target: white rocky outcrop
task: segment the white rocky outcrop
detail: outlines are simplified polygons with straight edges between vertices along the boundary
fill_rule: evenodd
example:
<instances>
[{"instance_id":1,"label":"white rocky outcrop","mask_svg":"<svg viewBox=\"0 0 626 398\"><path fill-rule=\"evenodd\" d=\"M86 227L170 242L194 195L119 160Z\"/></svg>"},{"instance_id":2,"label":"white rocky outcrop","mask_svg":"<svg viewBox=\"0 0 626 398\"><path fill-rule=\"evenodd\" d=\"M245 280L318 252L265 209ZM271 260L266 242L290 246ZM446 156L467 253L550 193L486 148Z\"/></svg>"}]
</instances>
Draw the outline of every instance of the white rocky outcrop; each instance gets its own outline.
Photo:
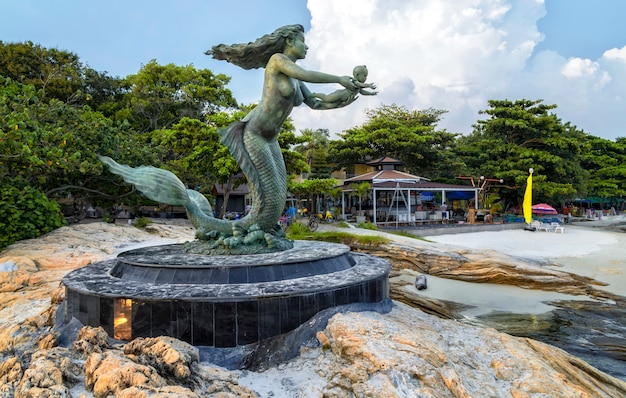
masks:
<instances>
[{"instance_id":1,"label":"white rocky outcrop","mask_svg":"<svg viewBox=\"0 0 626 398\"><path fill-rule=\"evenodd\" d=\"M193 229L186 226L152 225L152 233L129 226L97 223L62 228L41 238L17 243L0 254L0 268L0 397L108 397L398 397L626 397L626 383L604 373L560 349L529 339L515 337L490 329L432 315L398 301L390 313L352 312L335 314L319 332L315 341L303 342L299 356L262 372L228 370L201 361L196 347L168 337L138 339L125 344L111 344L103 329L84 327L73 344L60 347L58 334L52 329L55 309L64 297L59 284L63 275L76 267L109 258L133 245L181 242L193 238ZM479 275L481 263L485 273L504 274L496 268L504 267L508 276L515 274L516 265L499 256L494 259L498 267L487 261L475 261L471 253L448 253L436 250L431 243L421 248L402 246L397 258L398 263L409 262L412 270L458 270L459 274ZM578 291L589 291L592 281L558 274L536 276L541 285L552 279L562 286L575 281ZM530 265L526 264L519 271L527 279ZM402 302L412 302L406 294Z\"/></svg>"}]
</instances>

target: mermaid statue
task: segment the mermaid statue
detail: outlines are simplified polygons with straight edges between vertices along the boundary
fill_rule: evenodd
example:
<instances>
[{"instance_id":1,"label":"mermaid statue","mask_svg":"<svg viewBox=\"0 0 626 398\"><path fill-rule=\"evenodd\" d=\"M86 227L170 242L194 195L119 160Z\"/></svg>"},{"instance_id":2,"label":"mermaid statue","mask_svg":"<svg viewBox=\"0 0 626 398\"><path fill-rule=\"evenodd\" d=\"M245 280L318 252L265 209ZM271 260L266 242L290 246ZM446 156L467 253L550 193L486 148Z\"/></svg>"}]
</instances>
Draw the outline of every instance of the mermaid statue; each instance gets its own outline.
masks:
<instances>
[{"instance_id":1,"label":"mermaid statue","mask_svg":"<svg viewBox=\"0 0 626 398\"><path fill-rule=\"evenodd\" d=\"M149 198L160 203L185 207L190 220L196 229L197 240L187 243L187 252L206 254L254 254L286 250L293 247L293 242L287 239L284 231L278 222L285 205L287 193L287 180L285 164L277 139L281 126L294 107L304 103L314 109L331 109L345 106L354 101L356 97L343 102L327 102L312 95L304 82L315 83L337 83L350 90L358 90L357 83L350 76L338 76L305 69L296 64L297 60L304 59L308 48L304 40L304 28L300 25L290 25L281 27L251 43L215 46L205 53L215 59L224 60L245 69L265 68L263 90L259 104L242 119L219 131L221 141L229 150L240 166L247 179L251 197L251 211L244 217L238 220L227 220L215 218L208 200L197 191L188 189L174 174L166 170L148 166L134 168L119 164L107 157L99 157L112 172L121 176Z\"/></svg>"}]
</instances>

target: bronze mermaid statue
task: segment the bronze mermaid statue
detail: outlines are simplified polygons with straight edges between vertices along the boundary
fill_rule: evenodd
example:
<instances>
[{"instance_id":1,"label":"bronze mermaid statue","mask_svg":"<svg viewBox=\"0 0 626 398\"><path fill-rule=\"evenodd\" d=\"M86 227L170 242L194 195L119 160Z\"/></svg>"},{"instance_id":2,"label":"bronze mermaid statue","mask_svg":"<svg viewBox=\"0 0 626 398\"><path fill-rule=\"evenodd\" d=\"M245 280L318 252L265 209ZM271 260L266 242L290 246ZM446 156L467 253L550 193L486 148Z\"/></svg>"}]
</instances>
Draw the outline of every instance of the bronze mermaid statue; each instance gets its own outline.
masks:
<instances>
[{"instance_id":1,"label":"bronze mermaid statue","mask_svg":"<svg viewBox=\"0 0 626 398\"><path fill-rule=\"evenodd\" d=\"M296 64L297 60L304 59L308 48L304 40L304 28L300 25L287 25L259 38L252 43L215 46L205 53L215 59L224 60L245 69L265 68L262 96L257 106L242 119L219 131L222 143L227 147L240 166L247 179L252 202L251 211L244 217L238 220L225 220L214 217L212 209L206 198L198 192L187 188L174 174L166 170L148 166L134 168L119 164L107 157L99 157L112 172L121 176L149 198L161 203L185 207L190 220L196 229L197 241L187 243L187 250L193 253L216 254L248 254L287 250L293 247L293 242L285 238L285 234L278 222L285 205L287 193L287 178L284 160L277 139L281 126L294 107L304 103L314 109L331 109L345 106L354 101L356 97L344 102L326 102L313 96L304 83L337 83L350 90L359 89L350 76L338 76L305 69Z\"/></svg>"}]
</instances>

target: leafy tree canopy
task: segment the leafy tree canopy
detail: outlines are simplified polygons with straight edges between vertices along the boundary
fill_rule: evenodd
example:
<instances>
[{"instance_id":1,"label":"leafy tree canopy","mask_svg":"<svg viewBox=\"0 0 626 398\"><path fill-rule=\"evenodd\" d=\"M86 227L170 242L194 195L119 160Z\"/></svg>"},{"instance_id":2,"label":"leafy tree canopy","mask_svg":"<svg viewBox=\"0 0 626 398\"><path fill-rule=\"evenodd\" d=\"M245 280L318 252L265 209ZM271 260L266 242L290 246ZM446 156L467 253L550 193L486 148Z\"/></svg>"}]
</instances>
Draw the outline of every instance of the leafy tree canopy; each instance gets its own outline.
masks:
<instances>
[{"instance_id":1,"label":"leafy tree canopy","mask_svg":"<svg viewBox=\"0 0 626 398\"><path fill-rule=\"evenodd\" d=\"M137 74L128 76L127 81L131 89L127 96L129 119L138 131L147 131L168 128L184 117L202 119L204 114L212 114L221 110L238 106L230 90L224 87L231 80L228 76L221 74L216 75L208 69L196 69L192 66L160 65L154 59L140 69Z\"/></svg>"},{"instance_id":2,"label":"leafy tree canopy","mask_svg":"<svg viewBox=\"0 0 626 398\"><path fill-rule=\"evenodd\" d=\"M491 116L485 120L479 120L471 134L460 138L456 150L457 155L467 167L466 172L474 176L481 175L505 180L504 184L510 187L509 198L521 200L529 169L533 167L533 194L537 201L562 202L576 194L586 192L587 186L588 172L581 167L582 156L590 147L585 133L568 124L564 124L551 112L557 105L544 105L541 100L523 100L513 101L505 100L490 100L488 109L479 113Z\"/></svg>"},{"instance_id":3,"label":"leafy tree canopy","mask_svg":"<svg viewBox=\"0 0 626 398\"><path fill-rule=\"evenodd\" d=\"M457 134L436 130L436 125L445 111L431 108L426 110L410 111L403 107L395 105L384 105L379 108L366 111L368 118L363 125L348 130L340 135L341 139L331 142L330 156L332 161L342 167L384 156L389 156L404 161L406 167L410 172L427 176L433 178L448 174L453 170L461 167L456 161L448 156L450 150L454 145Z\"/></svg>"}]
</instances>

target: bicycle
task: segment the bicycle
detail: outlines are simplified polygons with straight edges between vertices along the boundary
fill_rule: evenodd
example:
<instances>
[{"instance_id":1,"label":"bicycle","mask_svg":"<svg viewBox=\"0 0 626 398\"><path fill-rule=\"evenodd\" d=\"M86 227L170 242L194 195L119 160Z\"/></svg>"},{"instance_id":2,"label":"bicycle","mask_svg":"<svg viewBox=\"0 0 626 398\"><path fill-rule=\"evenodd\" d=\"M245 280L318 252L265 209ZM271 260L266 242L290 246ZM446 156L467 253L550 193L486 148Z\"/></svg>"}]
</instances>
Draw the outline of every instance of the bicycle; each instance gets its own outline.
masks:
<instances>
[{"instance_id":1,"label":"bicycle","mask_svg":"<svg viewBox=\"0 0 626 398\"><path fill-rule=\"evenodd\" d=\"M308 227L311 232L313 232L317 230L319 225L318 218L317 216L312 214L309 218L307 224Z\"/></svg>"}]
</instances>

